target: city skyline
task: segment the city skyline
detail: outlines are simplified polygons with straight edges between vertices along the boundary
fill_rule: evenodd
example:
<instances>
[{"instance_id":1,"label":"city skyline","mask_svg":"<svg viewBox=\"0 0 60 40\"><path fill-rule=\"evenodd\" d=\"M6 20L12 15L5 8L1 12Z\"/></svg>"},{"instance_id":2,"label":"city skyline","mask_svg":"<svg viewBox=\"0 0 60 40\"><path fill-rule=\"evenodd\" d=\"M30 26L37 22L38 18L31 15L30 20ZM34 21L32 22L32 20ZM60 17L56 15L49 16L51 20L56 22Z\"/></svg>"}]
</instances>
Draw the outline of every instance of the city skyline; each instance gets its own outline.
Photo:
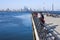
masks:
<instances>
[{"instance_id":1,"label":"city skyline","mask_svg":"<svg viewBox=\"0 0 60 40\"><path fill-rule=\"evenodd\" d=\"M25 5L27 8L36 9L41 9L42 11L43 8L47 10L52 10L52 4L54 4L54 10L60 10L60 4L59 6L60 0L0 0L0 9L5 9L9 8L10 9L19 9L24 8Z\"/></svg>"}]
</instances>

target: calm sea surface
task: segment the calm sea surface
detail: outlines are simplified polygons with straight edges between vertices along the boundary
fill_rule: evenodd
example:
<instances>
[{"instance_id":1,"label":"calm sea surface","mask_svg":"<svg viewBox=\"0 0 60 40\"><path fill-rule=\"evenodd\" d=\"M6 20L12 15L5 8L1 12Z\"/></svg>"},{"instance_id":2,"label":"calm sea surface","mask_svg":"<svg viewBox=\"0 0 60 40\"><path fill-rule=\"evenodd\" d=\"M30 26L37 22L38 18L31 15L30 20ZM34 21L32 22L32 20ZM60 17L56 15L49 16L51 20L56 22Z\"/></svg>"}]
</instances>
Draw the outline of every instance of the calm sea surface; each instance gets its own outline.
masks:
<instances>
[{"instance_id":1,"label":"calm sea surface","mask_svg":"<svg viewBox=\"0 0 60 40\"><path fill-rule=\"evenodd\" d=\"M30 13L26 13L14 12L0 12L0 40L33 40L32 27L31 18L31 14Z\"/></svg>"}]
</instances>

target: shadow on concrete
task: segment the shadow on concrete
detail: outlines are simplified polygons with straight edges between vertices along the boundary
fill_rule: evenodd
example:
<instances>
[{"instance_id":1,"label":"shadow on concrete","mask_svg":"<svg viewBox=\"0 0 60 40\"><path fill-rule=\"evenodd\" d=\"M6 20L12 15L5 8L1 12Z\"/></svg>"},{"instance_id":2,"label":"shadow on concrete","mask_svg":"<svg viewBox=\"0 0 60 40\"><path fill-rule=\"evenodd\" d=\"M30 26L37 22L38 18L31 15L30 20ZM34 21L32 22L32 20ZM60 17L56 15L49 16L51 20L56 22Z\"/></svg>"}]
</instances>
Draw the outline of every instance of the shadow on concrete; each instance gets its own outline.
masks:
<instances>
[{"instance_id":1,"label":"shadow on concrete","mask_svg":"<svg viewBox=\"0 0 60 40\"><path fill-rule=\"evenodd\" d=\"M49 30L53 29L54 32L58 34L56 35L60 35L60 33L55 30L58 25L53 25L51 24L54 24L52 23L48 23L50 24L46 24L46 25L48 29ZM51 27L50 25L51 25L52 25Z\"/></svg>"},{"instance_id":2,"label":"shadow on concrete","mask_svg":"<svg viewBox=\"0 0 60 40\"><path fill-rule=\"evenodd\" d=\"M45 22L45 26L52 25L53 23L46 24Z\"/></svg>"}]
</instances>

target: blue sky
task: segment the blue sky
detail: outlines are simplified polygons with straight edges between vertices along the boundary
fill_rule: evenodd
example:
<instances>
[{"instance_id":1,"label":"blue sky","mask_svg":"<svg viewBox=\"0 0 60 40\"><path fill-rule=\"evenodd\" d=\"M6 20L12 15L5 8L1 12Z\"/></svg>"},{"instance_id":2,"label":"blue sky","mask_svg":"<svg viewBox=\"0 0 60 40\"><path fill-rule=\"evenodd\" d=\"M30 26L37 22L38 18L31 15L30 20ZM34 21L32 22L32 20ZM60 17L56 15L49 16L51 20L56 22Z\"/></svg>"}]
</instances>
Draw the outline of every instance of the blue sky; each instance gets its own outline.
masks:
<instances>
[{"instance_id":1,"label":"blue sky","mask_svg":"<svg viewBox=\"0 0 60 40\"><path fill-rule=\"evenodd\" d=\"M40 9L42 9L44 7L46 9L52 10L51 9L52 2L54 4L54 8L55 10L60 9L60 5L58 4L60 4L60 0L0 0L0 9L7 9L5 8L16 9L23 8L25 6L29 8Z\"/></svg>"}]
</instances>

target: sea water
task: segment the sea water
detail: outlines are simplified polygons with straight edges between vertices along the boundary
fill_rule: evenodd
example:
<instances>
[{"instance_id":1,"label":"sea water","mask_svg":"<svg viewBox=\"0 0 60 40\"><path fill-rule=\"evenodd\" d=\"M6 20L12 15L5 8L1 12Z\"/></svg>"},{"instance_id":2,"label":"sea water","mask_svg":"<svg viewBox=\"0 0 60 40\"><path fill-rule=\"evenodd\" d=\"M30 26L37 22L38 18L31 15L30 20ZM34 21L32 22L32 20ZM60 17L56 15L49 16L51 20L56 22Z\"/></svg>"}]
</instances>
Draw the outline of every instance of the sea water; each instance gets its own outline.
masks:
<instances>
[{"instance_id":1,"label":"sea water","mask_svg":"<svg viewBox=\"0 0 60 40\"><path fill-rule=\"evenodd\" d=\"M33 40L32 25L31 18L31 14L30 13L26 13L14 12L0 12L0 40Z\"/></svg>"}]
</instances>

